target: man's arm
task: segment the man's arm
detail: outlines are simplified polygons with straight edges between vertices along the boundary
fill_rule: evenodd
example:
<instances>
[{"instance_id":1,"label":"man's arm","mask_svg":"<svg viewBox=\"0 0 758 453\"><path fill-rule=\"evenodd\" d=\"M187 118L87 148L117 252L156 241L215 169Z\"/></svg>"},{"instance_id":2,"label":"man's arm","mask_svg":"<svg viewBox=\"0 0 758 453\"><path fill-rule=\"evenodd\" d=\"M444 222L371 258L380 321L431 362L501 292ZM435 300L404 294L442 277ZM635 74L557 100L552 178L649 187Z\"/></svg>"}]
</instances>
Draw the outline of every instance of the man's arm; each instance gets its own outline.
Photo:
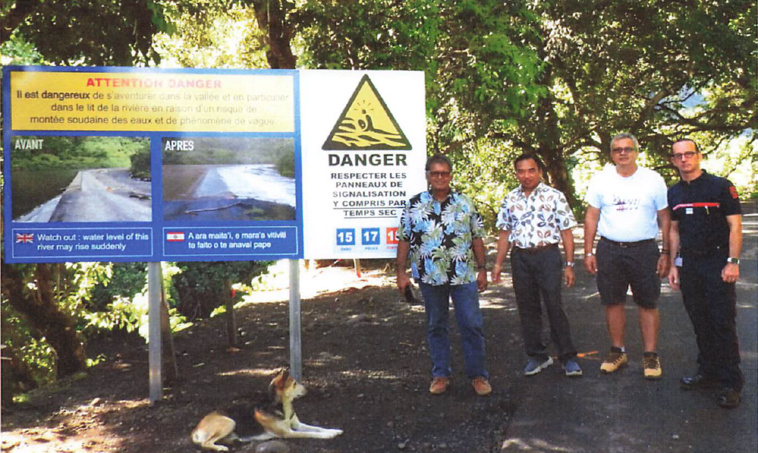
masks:
<instances>
[{"instance_id":1,"label":"man's arm","mask_svg":"<svg viewBox=\"0 0 758 453\"><path fill-rule=\"evenodd\" d=\"M486 254L483 239L481 238L474 238L472 241L472 248L478 269L477 276L478 291L482 291L486 290L488 285L486 271Z\"/></svg>"},{"instance_id":2,"label":"man's arm","mask_svg":"<svg viewBox=\"0 0 758 453\"><path fill-rule=\"evenodd\" d=\"M740 214L736 214L725 217L729 226L729 257L739 259L742 247L742 217ZM737 264L727 263L722 271L722 280L729 283L735 283L739 278L739 265Z\"/></svg>"},{"instance_id":3,"label":"man's arm","mask_svg":"<svg viewBox=\"0 0 758 453\"><path fill-rule=\"evenodd\" d=\"M494 283L499 283L501 278L501 268L509 250L510 246L509 237L510 231L506 230L499 231L496 260L491 271L491 278Z\"/></svg>"},{"instance_id":4,"label":"man's arm","mask_svg":"<svg viewBox=\"0 0 758 453\"><path fill-rule=\"evenodd\" d=\"M562 240L565 255L567 264L568 262L574 263L574 239L572 229L568 228L560 232ZM574 267L566 265L564 271L564 281L567 287L572 287L575 281Z\"/></svg>"},{"instance_id":5,"label":"man's arm","mask_svg":"<svg viewBox=\"0 0 758 453\"><path fill-rule=\"evenodd\" d=\"M410 278L408 277L406 269L407 265L406 261L409 253L410 246L409 242L399 240L397 249L396 266L396 276L397 286L401 294L404 294L405 288L411 284Z\"/></svg>"},{"instance_id":6,"label":"man's arm","mask_svg":"<svg viewBox=\"0 0 758 453\"><path fill-rule=\"evenodd\" d=\"M662 250L658 261L657 268L658 275L662 278L668 275L670 267L670 255L672 251L670 247L670 241L671 217L668 207L657 211L657 214L659 226L661 230L662 242Z\"/></svg>"},{"instance_id":7,"label":"man's arm","mask_svg":"<svg viewBox=\"0 0 758 453\"><path fill-rule=\"evenodd\" d=\"M671 219L670 226L669 242L670 252L669 261L670 269L668 277L669 283L674 290L678 290L680 287L678 269L675 264L675 260L679 253L680 236L679 235L679 222Z\"/></svg>"},{"instance_id":8,"label":"man's arm","mask_svg":"<svg viewBox=\"0 0 758 453\"><path fill-rule=\"evenodd\" d=\"M594 248L594 240L597 230L600 213L600 209L592 206L588 204L584 222L584 252L585 254L584 265L587 271L594 275L597 273L597 264L595 256L593 252Z\"/></svg>"}]
</instances>

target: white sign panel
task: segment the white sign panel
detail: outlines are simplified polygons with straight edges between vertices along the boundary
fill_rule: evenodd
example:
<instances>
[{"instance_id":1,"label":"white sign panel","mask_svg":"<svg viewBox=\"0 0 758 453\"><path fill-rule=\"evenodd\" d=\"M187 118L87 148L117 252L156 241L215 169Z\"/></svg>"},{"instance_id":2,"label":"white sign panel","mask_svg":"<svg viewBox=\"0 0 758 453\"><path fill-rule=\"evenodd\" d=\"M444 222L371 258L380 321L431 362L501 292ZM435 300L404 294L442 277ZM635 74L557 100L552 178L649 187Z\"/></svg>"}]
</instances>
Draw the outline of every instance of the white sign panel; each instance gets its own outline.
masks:
<instances>
[{"instance_id":1,"label":"white sign panel","mask_svg":"<svg viewBox=\"0 0 758 453\"><path fill-rule=\"evenodd\" d=\"M390 258L396 255L397 243L396 236L400 214L406 201L418 192L425 190L424 167L426 159L425 124L424 73L415 71L313 71L300 71L301 139L302 179L303 183L304 253L305 259L352 258Z\"/></svg>"}]
</instances>

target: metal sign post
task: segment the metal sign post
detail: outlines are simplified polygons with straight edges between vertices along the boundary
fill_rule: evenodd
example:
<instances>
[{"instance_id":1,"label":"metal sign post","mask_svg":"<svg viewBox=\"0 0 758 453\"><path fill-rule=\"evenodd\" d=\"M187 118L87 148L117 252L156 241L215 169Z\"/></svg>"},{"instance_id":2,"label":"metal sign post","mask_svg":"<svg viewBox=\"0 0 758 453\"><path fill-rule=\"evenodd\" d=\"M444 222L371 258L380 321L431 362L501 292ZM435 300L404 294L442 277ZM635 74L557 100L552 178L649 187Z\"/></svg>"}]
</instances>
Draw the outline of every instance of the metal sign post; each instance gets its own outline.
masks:
<instances>
[{"instance_id":1,"label":"metal sign post","mask_svg":"<svg viewBox=\"0 0 758 453\"><path fill-rule=\"evenodd\" d=\"M161 262L150 262L148 265L148 293L149 309L148 313L149 345L149 394L151 403L154 403L162 398L162 357L161 324L160 320L162 281Z\"/></svg>"},{"instance_id":2,"label":"metal sign post","mask_svg":"<svg viewBox=\"0 0 758 453\"><path fill-rule=\"evenodd\" d=\"M290 345L290 373L294 379L298 381L302 379L302 360L301 337L301 322L300 287L299 260L290 260L290 294L289 317Z\"/></svg>"}]
</instances>

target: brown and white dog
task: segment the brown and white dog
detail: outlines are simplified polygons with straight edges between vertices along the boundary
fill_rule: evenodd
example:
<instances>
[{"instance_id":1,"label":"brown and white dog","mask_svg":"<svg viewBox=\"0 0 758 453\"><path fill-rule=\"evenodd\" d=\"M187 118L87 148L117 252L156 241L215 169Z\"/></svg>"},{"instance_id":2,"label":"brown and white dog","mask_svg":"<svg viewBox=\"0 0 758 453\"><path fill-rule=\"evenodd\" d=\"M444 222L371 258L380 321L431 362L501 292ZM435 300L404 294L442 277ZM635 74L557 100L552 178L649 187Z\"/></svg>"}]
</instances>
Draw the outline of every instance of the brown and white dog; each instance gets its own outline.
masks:
<instances>
[{"instance_id":1,"label":"brown and white dog","mask_svg":"<svg viewBox=\"0 0 758 453\"><path fill-rule=\"evenodd\" d=\"M306 389L291 376L287 370L280 370L272 380L269 386L270 401L258 405L247 403L236 404L224 410L214 411L202 418L191 434L192 441L203 449L218 451L229 451L228 447L216 444L216 442L230 443L236 441L246 442L267 440L274 438L305 438L328 439L333 438L343 433L341 429L330 429L307 425L300 422L293 408L293 400L306 394Z\"/></svg>"}]
</instances>

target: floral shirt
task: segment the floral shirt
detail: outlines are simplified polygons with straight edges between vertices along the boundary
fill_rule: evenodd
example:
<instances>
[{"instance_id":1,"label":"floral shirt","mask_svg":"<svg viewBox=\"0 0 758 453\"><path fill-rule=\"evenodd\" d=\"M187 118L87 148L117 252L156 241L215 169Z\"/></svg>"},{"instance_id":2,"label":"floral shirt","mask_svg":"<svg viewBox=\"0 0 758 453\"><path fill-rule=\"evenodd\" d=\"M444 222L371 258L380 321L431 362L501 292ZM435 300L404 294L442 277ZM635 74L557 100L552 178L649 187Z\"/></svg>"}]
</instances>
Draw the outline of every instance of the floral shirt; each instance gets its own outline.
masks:
<instances>
[{"instance_id":1,"label":"floral shirt","mask_svg":"<svg viewBox=\"0 0 758 453\"><path fill-rule=\"evenodd\" d=\"M510 231L509 241L515 246L521 248L529 248L554 244L558 244L561 240L560 231L575 227L577 223L563 193L544 184L540 183L527 198L520 186L506 195L499 211L496 226L502 230Z\"/></svg>"},{"instance_id":2,"label":"floral shirt","mask_svg":"<svg viewBox=\"0 0 758 453\"><path fill-rule=\"evenodd\" d=\"M436 286L448 284L461 285L477 281L477 267L472 248L472 240L485 237L482 218L477 212L473 203L466 195L451 191L447 199L442 202L435 200L431 192L422 192L409 200L402 214L397 236L399 241L408 242L410 246L409 254L413 276L417 281Z\"/></svg>"}]
</instances>

